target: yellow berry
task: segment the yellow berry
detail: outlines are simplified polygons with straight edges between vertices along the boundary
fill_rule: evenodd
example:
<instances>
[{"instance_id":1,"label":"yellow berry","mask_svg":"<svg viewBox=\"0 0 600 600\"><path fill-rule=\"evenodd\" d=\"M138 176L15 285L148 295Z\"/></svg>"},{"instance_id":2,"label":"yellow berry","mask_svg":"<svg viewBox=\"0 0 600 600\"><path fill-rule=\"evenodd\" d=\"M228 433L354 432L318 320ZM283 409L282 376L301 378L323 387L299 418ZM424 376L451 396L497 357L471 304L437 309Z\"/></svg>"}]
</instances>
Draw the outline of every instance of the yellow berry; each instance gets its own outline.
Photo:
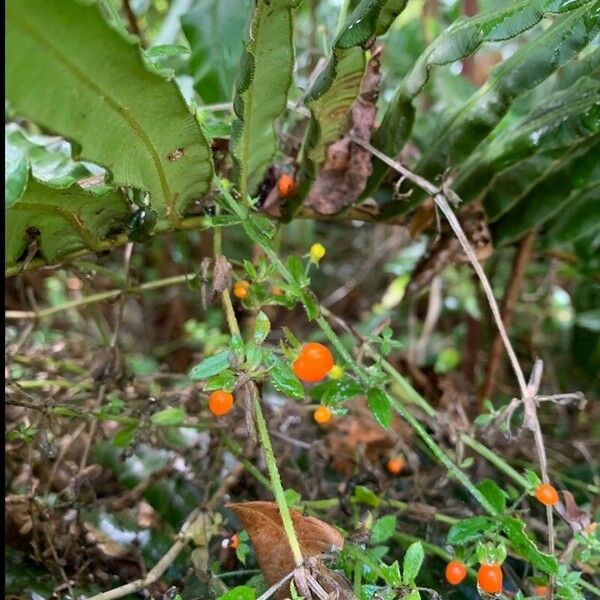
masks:
<instances>
[{"instance_id":1,"label":"yellow berry","mask_svg":"<svg viewBox=\"0 0 600 600\"><path fill-rule=\"evenodd\" d=\"M309 254L310 254L310 259L312 263L317 263L324 257L326 253L326 249L321 243L316 243L311 246Z\"/></svg>"},{"instance_id":2,"label":"yellow berry","mask_svg":"<svg viewBox=\"0 0 600 600\"><path fill-rule=\"evenodd\" d=\"M328 374L329 378L333 380L338 380L342 378L344 373L344 372L343 368L338 365L334 365L331 369Z\"/></svg>"}]
</instances>

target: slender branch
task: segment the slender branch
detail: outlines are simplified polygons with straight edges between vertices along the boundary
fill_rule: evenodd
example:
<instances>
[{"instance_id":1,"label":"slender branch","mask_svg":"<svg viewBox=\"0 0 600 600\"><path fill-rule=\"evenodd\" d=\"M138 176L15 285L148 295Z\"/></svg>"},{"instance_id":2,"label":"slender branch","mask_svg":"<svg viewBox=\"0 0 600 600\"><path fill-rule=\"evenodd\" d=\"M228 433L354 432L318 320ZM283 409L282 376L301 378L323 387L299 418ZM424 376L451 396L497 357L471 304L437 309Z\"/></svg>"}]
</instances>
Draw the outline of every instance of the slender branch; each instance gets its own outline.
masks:
<instances>
[{"instance_id":1,"label":"slender branch","mask_svg":"<svg viewBox=\"0 0 600 600\"><path fill-rule=\"evenodd\" d=\"M512 273L503 298L501 310L502 318L506 328L510 329L515 304L521 289L526 268L530 260L536 236L536 232L532 230L525 235L521 241L513 263ZM503 341L498 331L491 344L485 381L481 389L479 398L480 402L480 412L483 408L483 401L490 398L494 391L501 366Z\"/></svg>"},{"instance_id":2,"label":"slender branch","mask_svg":"<svg viewBox=\"0 0 600 600\"><path fill-rule=\"evenodd\" d=\"M507 332L489 281L448 201L448 196L456 205L462 201L451 188L445 187L441 190L425 179L413 173L398 162L393 160L363 140L352 135L352 140L367 150L432 196L436 204L445 216L454 232L478 277L487 299L489 306L519 385L521 396L525 409L524 426L532 431L539 460L542 479L545 483L549 483L545 448L536 408L535 397L539 388L541 377L541 361L536 362L529 383L526 382L525 377ZM554 533L552 507L548 506L546 510L550 553L554 554ZM550 583L552 588L552 577Z\"/></svg>"}]
</instances>

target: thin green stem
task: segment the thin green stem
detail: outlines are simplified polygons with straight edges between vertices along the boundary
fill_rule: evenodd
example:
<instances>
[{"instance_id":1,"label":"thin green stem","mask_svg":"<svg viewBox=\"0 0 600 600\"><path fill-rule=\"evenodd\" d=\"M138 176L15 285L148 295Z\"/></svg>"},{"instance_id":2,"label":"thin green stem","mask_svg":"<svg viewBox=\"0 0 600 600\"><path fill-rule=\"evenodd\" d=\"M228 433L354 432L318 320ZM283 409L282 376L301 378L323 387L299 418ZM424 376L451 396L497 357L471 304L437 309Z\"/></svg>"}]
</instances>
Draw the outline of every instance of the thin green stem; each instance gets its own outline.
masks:
<instances>
[{"instance_id":1,"label":"thin green stem","mask_svg":"<svg viewBox=\"0 0 600 600\"><path fill-rule=\"evenodd\" d=\"M263 415L258 392L256 387L252 382L252 392L255 415L258 434L261 445L262 445L275 499L277 503L285 532L293 555L296 567L301 566L303 559L302 554L287 504L279 473L267 428L266 422Z\"/></svg>"},{"instance_id":2,"label":"thin green stem","mask_svg":"<svg viewBox=\"0 0 600 600\"><path fill-rule=\"evenodd\" d=\"M507 463L496 454L478 441L463 433L461 436L461 441L466 445L474 450L483 457L512 479L518 484L526 490L530 487L529 481L521 475Z\"/></svg>"}]
</instances>

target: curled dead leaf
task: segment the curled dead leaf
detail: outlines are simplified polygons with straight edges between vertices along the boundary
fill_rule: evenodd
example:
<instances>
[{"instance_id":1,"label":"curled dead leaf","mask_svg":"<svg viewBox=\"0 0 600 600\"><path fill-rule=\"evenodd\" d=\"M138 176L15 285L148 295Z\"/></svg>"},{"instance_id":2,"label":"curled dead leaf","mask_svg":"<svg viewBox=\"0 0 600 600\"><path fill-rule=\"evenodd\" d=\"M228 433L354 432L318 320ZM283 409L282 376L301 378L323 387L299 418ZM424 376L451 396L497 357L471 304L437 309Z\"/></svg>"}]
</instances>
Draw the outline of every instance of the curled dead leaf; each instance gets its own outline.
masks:
<instances>
[{"instance_id":1,"label":"curled dead leaf","mask_svg":"<svg viewBox=\"0 0 600 600\"><path fill-rule=\"evenodd\" d=\"M248 534L255 551L259 565L269 587L278 582L295 568L294 560L282 523L277 504L273 502L253 501L226 505L237 515ZM291 517L304 558L313 557L343 548L344 538L336 528L314 517L305 516L295 510L290 510Z\"/></svg>"}]
</instances>

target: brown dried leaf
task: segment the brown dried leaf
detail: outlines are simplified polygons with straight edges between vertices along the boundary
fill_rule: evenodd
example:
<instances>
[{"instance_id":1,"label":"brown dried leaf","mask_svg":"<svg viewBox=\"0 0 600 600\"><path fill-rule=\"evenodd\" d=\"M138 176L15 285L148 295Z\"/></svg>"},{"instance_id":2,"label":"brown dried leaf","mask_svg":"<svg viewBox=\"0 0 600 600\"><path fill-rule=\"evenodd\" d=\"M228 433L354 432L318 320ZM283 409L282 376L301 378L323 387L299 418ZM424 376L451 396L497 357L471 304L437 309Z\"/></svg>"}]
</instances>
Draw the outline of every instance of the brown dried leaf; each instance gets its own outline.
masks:
<instances>
[{"instance_id":1,"label":"brown dried leaf","mask_svg":"<svg viewBox=\"0 0 600 600\"><path fill-rule=\"evenodd\" d=\"M213 273L213 279L212 294L220 293L229 288L231 284L231 274L232 268L230 264L223 255L220 255L215 257Z\"/></svg>"},{"instance_id":2,"label":"brown dried leaf","mask_svg":"<svg viewBox=\"0 0 600 600\"><path fill-rule=\"evenodd\" d=\"M326 161L313 186L305 205L322 214L335 214L354 203L365 189L367 181L371 173L371 157L369 152L360 146L352 143L350 137L346 136L329 146ZM369 141L376 117L376 102L380 79L381 46L372 49L372 55L362 82L360 95L352 106L350 113L349 133L365 141Z\"/></svg>"},{"instance_id":3,"label":"brown dried leaf","mask_svg":"<svg viewBox=\"0 0 600 600\"><path fill-rule=\"evenodd\" d=\"M591 514L588 512L578 507L572 494L566 490L562 491L564 503L558 503L556 507L557 510L562 517L569 525L574 533L577 533L585 530L591 524Z\"/></svg>"},{"instance_id":4,"label":"brown dried leaf","mask_svg":"<svg viewBox=\"0 0 600 600\"><path fill-rule=\"evenodd\" d=\"M231 504L226 506L236 513L248 533L256 553L258 562L267 583L270 586L278 582L295 568L293 557L283 527L277 504L273 502L257 501ZM289 511L304 558L313 557L334 550L342 549L345 539L334 527L316 518L304 515L294 510Z\"/></svg>"}]
</instances>

